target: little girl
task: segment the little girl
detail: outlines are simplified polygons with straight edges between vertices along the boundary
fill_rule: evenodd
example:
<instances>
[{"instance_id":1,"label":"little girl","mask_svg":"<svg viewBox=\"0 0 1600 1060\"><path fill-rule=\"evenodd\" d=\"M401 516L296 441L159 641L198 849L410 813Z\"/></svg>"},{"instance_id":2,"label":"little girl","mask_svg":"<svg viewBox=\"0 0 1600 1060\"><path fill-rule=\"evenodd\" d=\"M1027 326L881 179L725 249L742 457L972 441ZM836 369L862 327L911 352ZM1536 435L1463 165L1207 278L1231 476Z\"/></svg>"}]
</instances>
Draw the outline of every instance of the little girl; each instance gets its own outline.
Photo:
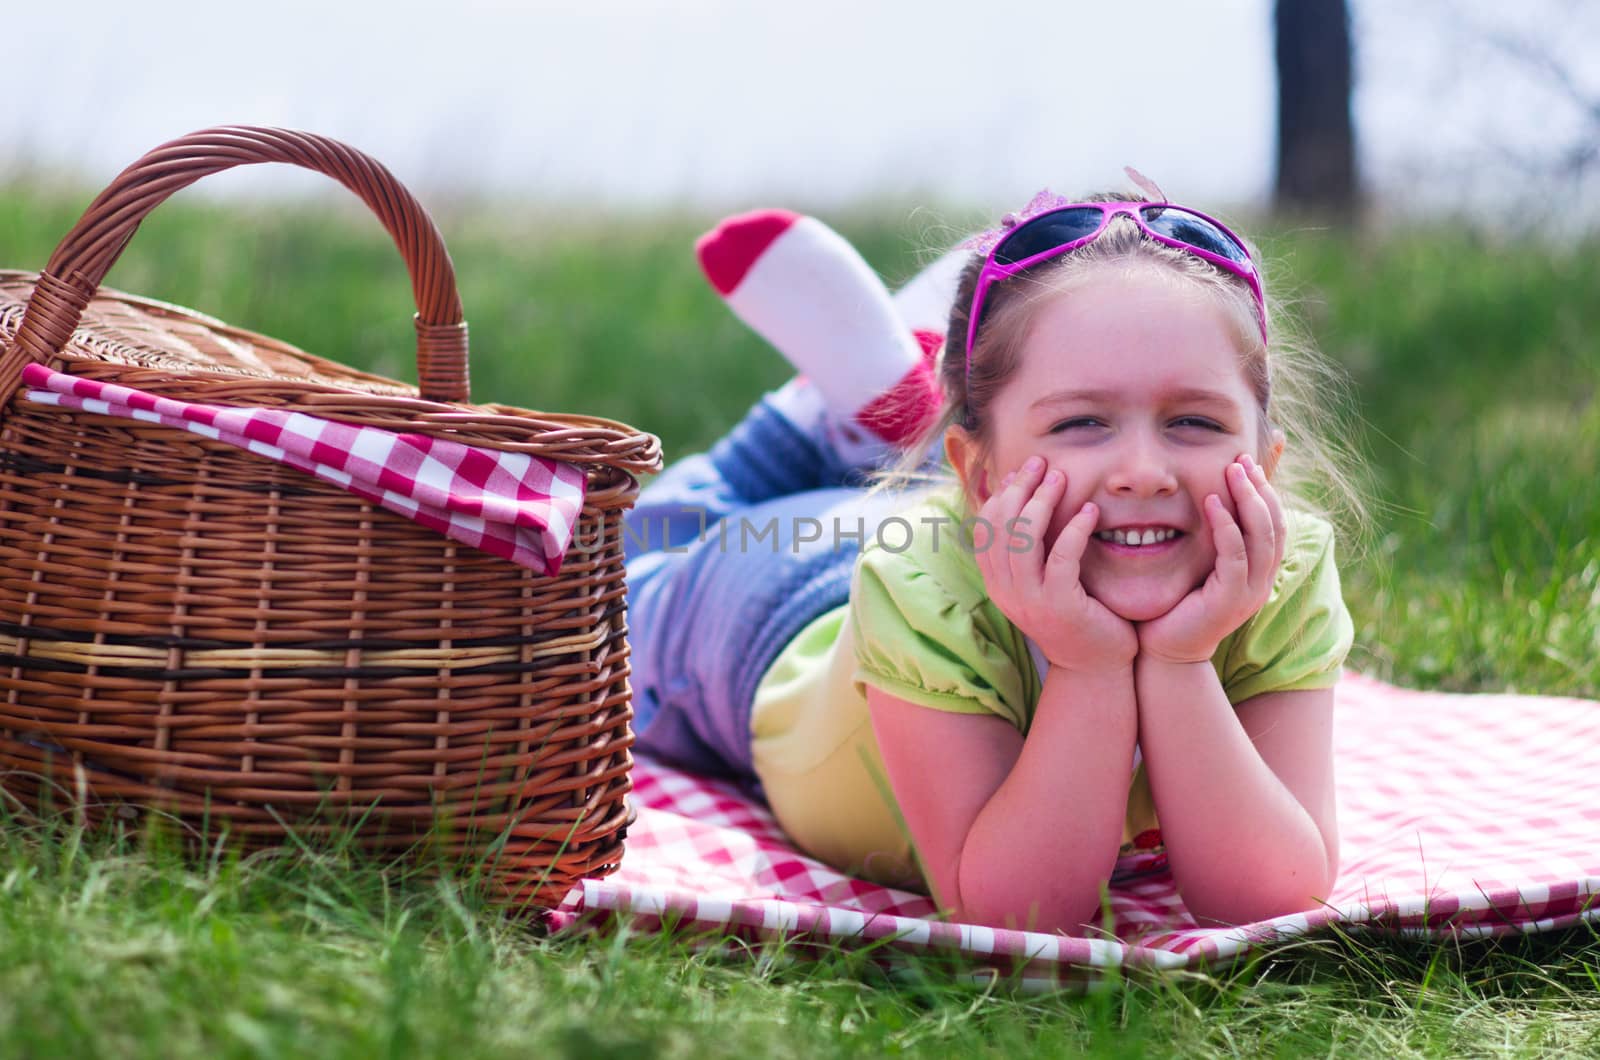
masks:
<instances>
[{"instance_id":1,"label":"little girl","mask_svg":"<svg viewBox=\"0 0 1600 1060\"><path fill-rule=\"evenodd\" d=\"M771 211L730 220L700 242L702 264L731 305L805 372L763 400L709 452L678 462L644 492L626 527L638 748L680 766L751 781L799 847L841 869L889 884L924 887L953 920L1074 933L1098 922L1106 881L1167 867L1199 923L1239 923L1311 908L1330 891L1339 862L1331 752L1333 688L1352 640L1328 522L1280 498L1295 446L1322 463L1323 448L1282 410L1282 371L1259 269L1247 244L1214 219L1178 205L1108 195L1076 203L1043 193L965 254L942 339L919 345L860 258L819 222ZM892 457L897 450L900 486L944 456L952 473L919 490L862 488ZM924 282L901 303L930 303Z\"/></svg>"}]
</instances>

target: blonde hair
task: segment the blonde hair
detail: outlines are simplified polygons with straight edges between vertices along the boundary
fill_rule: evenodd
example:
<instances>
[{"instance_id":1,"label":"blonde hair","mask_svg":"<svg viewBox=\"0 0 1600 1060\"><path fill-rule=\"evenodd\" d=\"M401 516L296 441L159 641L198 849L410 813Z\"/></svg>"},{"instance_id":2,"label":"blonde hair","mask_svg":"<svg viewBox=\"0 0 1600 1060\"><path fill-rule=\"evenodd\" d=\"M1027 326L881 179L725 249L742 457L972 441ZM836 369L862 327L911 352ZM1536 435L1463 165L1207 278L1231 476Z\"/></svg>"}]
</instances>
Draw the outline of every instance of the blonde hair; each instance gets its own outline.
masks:
<instances>
[{"instance_id":1,"label":"blonde hair","mask_svg":"<svg viewBox=\"0 0 1600 1060\"><path fill-rule=\"evenodd\" d=\"M1217 300L1236 329L1241 369L1261 412L1263 451L1275 427L1285 435L1285 448L1272 479L1285 505L1322 516L1337 526L1347 544L1364 542L1368 523L1367 487L1361 461L1344 438L1351 432L1344 415L1350 386L1342 371L1324 359L1297 320L1272 298L1265 275L1261 276L1271 339L1264 342L1253 294L1245 282L1192 254L1148 239L1130 217L1118 216L1098 239L1075 251L989 287L982 321L968 362L963 356L973 294L986 254L976 251L961 273L937 368L943 402L941 415L921 435L907 442L898 459L873 477L873 491L949 481L949 475L931 475L923 467L927 452L953 427L962 427L976 441L980 458L987 459L992 441L991 403L1017 369L1019 352L1041 305L1109 269L1131 270L1155 267ZM1142 197L1109 192L1082 201L1142 201ZM1254 244L1245 243L1260 272L1262 260Z\"/></svg>"}]
</instances>

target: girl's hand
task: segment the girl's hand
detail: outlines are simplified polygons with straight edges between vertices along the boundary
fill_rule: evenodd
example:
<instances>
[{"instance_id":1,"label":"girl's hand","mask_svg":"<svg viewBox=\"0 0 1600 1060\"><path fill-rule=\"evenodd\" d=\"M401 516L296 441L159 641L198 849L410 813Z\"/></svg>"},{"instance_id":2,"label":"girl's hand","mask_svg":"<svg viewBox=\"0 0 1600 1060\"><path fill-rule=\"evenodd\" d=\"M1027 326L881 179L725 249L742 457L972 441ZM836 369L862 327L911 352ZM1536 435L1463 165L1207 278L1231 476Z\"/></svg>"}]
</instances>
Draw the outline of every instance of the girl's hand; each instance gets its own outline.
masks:
<instances>
[{"instance_id":1,"label":"girl's hand","mask_svg":"<svg viewBox=\"0 0 1600 1060\"><path fill-rule=\"evenodd\" d=\"M1127 669L1138 652L1139 640L1133 626L1087 594L1080 581L1080 563L1099 516L1097 507L1088 503L1065 525L1046 556L1042 539L1066 487L1065 475L1058 470L1045 471L1045 461L1036 455L1002 481L1001 487L982 505L974 535L976 558L991 600L1013 623L1037 644L1051 665L1082 673Z\"/></svg>"},{"instance_id":2,"label":"girl's hand","mask_svg":"<svg viewBox=\"0 0 1600 1060\"><path fill-rule=\"evenodd\" d=\"M1236 523L1215 493L1207 496L1203 506L1212 533L1217 555L1214 569L1202 585L1188 594L1166 615L1138 624L1139 654L1179 663L1210 661L1222 639L1255 614L1267 600L1285 548L1287 529L1282 505L1261 468L1246 453L1226 468L1224 478L1240 517Z\"/></svg>"}]
</instances>

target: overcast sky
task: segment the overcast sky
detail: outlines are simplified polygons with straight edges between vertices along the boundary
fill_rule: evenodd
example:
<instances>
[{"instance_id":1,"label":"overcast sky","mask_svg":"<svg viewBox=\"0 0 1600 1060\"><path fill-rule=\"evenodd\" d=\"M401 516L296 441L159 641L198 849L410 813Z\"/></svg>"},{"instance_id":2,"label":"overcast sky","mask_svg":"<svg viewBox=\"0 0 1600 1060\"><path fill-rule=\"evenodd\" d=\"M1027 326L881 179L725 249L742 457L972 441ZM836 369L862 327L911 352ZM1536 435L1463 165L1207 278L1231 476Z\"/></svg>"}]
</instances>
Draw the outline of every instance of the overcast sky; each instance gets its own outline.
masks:
<instances>
[{"instance_id":1,"label":"overcast sky","mask_svg":"<svg viewBox=\"0 0 1600 1060\"><path fill-rule=\"evenodd\" d=\"M1009 209L1045 183L1067 191L1121 183L1121 166L1137 165L1175 198L1235 207L1263 202L1270 187L1275 139L1270 0L1146 0L1136 20L1089 3L811 0L795 5L718 0L446 1L373 5L287 0L255 5L147 0L138 4L18 4L6 14L8 106L0 110L0 169L65 166L98 184L155 143L211 123L281 124L335 135L376 155L423 194L461 187L540 200L739 208L765 201L815 208L878 194ZM1593 58L1600 4L1553 0L1519 3L1353 0L1359 51L1356 113L1364 173L1384 194L1444 203L1495 196L1509 187L1496 155L1547 156L1580 136L1583 117L1548 77L1486 42L1496 34L1554 49L1592 98L1600 98L1600 62ZM317 180L228 175L213 191L303 190Z\"/></svg>"}]
</instances>

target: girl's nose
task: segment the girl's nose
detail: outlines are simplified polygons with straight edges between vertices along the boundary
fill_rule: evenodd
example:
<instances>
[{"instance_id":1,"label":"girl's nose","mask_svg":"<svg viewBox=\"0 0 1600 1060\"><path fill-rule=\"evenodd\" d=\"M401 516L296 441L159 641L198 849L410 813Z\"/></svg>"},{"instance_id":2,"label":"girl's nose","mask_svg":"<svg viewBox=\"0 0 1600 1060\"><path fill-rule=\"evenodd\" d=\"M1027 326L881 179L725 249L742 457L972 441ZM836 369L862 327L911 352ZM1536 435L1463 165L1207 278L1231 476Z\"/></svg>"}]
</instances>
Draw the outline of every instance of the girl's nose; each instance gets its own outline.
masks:
<instances>
[{"instance_id":1,"label":"girl's nose","mask_svg":"<svg viewBox=\"0 0 1600 1060\"><path fill-rule=\"evenodd\" d=\"M1116 454L1107 482L1108 490L1116 495L1133 497L1162 496L1174 493L1178 488L1178 481L1169 461L1159 445L1147 440L1130 439Z\"/></svg>"}]
</instances>

